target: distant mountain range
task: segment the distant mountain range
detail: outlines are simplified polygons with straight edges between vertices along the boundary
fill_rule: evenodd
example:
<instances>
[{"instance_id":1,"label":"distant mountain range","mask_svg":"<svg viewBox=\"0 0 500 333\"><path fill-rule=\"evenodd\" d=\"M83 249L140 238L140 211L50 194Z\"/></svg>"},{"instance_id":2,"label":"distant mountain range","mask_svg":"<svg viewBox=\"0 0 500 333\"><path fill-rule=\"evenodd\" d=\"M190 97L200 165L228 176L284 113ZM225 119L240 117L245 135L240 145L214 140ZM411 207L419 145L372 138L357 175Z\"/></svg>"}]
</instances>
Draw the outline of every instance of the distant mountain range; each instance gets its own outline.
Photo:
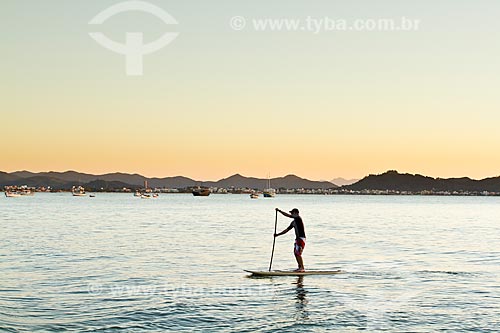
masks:
<instances>
[{"instance_id":1,"label":"distant mountain range","mask_svg":"<svg viewBox=\"0 0 500 333\"><path fill-rule=\"evenodd\" d=\"M379 175L370 175L351 185L342 187L347 189L359 191L364 190L391 190L417 192L428 190L429 191L461 191L480 192L484 191L495 192L500 192L500 177L495 177L478 180L474 180L466 177L460 178L451 178L447 179L427 177L419 174L403 174L393 170Z\"/></svg>"},{"instance_id":2,"label":"distant mountain range","mask_svg":"<svg viewBox=\"0 0 500 333\"><path fill-rule=\"evenodd\" d=\"M308 189L326 189L339 187L337 185L327 181L312 181L293 175L288 175L284 177L274 178L270 179L271 187L278 189L280 188L291 189L297 189L301 188ZM230 177L222 179L216 182L204 182L203 185L208 186L227 188L231 187L242 188L248 188L265 189L267 186L268 180L259 178L245 177L239 174L237 174Z\"/></svg>"},{"instance_id":3,"label":"distant mountain range","mask_svg":"<svg viewBox=\"0 0 500 333\"><path fill-rule=\"evenodd\" d=\"M181 176L160 178L148 178L138 174L114 173L95 175L73 171L59 172L47 172L35 173L27 171L20 171L10 173L0 172L0 186L17 185L27 185L31 187L45 187L49 186L54 189L68 189L77 184L89 189L102 189L109 190L125 188L135 189L143 187L146 180L151 188L172 188L181 189L201 185L210 187L263 189L267 187L267 179L242 176L238 174L216 181L200 181ZM390 190L415 192L426 191L443 191L500 192L500 177L495 177L478 180L474 180L466 177L445 179L428 177L417 174L405 174L394 171L389 171L378 175L370 175L353 183L337 178L338 184L326 181L313 181L293 175L271 179L271 187L278 189L334 189L341 185L343 189L358 191L367 190Z\"/></svg>"},{"instance_id":4,"label":"distant mountain range","mask_svg":"<svg viewBox=\"0 0 500 333\"><path fill-rule=\"evenodd\" d=\"M80 185L86 188L93 189L99 189L103 188L108 190L125 188L135 189L143 187L146 180L149 187L156 188L174 188L181 189L200 185L214 187L230 188L231 187L240 188L263 189L267 187L268 180L266 179L247 177L237 174L217 181L208 181L204 182L180 176L175 177L155 178L148 178L138 174L112 173L100 175L96 175L81 173L75 171L57 172L45 172L35 173L27 171L19 171L10 173L0 172L0 186L19 185L26 185L32 187L50 187L54 189L69 189L75 185ZM270 180L272 188L298 189L300 188L309 189L327 189L339 187L331 182L323 181L312 181L293 175L288 175L284 177L274 178Z\"/></svg>"}]
</instances>

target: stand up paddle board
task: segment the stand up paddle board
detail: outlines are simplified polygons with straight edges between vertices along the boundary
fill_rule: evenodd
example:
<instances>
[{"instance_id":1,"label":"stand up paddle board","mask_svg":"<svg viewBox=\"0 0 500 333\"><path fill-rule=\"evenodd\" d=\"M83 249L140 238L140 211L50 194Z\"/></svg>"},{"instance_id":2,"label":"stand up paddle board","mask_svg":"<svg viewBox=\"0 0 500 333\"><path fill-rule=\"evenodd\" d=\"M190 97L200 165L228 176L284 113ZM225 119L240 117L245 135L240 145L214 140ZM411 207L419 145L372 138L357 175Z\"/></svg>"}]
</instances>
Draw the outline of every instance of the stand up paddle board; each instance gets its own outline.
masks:
<instances>
[{"instance_id":1,"label":"stand up paddle board","mask_svg":"<svg viewBox=\"0 0 500 333\"><path fill-rule=\"evenodd\" d=\"M340 274L344 272L340 270L326 271L306 271L302 272L290 271L256 271L244 270L244 271L252 274L252 276L294 276L315 275L329 275Z\"/></svg>"}]
</instances>

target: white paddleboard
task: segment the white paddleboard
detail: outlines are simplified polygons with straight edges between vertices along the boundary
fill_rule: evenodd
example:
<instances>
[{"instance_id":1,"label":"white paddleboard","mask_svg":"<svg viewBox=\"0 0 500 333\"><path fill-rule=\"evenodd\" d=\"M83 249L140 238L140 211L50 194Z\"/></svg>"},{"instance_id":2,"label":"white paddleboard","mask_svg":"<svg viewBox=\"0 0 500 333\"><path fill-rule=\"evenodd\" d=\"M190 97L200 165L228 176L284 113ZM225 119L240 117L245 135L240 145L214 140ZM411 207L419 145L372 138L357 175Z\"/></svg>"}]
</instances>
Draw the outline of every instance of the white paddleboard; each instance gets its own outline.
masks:
<instances>
[{"instance_id":1,"label":"white paddleboard","mask_svg":"<svg viewBox=\"0 0 500 333\"><path fill-rule=\"evenodd\" d=\"M252 276L295 276L316 275L331 275L344 273L344 272L340 270L324 271L306 271L302 272L290 271L258 271L244 270L244 271L252 274Z\"/></svg>"}]
</instances>

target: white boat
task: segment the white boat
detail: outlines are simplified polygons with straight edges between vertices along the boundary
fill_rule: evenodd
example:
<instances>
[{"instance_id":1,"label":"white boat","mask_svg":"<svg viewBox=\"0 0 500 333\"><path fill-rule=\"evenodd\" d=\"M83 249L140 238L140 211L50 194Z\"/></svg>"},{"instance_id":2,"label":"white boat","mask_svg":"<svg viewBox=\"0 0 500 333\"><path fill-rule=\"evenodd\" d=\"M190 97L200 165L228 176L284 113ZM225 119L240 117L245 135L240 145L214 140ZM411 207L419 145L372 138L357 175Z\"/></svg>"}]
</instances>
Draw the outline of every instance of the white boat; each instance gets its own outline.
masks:
<instances>
[{"instance_id":1,"label":"white boat","mask_svg":"<svg viewBox=\"0 0 500 333\"><path fill-rule=\"evenodd\" d=\"M141 192L137 191L136 191L134 195L134 197L141 197Z\"/></svg>"},{"instance_id":2,"label":"white boat","mask_svg":"<svg viewBox=\"0 0 500 333\"><path fill-rule=\"evenodd\" d=\"M21 197L22 195L20 193L16 192L7 192L6 190L5 195L7 197Z\"/></svg>"},{"instance_id":3,"label":"white boat","mask_svg":"<svg viewBox=\"0 0 500 333\"><path fill-rule=\"evenodd\" d=\"M251 193L250 196L251 199L258 199L259 198L259 194L257 193Z\"/></svg>"},{"instance_id":4,"label":"white boat","mask_svg":"<svg viewBox=\"0 0 500 333\"><path fill-rule=\"evenodd\" d=\"M151 197L151 195L149 194L143 194L139 197L141 197L141 199L150 199Z\"/></svg>"},{"instance_id":5,"label":"white boat","mask_svg":"<svg viewBox=\"0 0 500 333\"><path fill-rule=\"evenodd\" d=\"M81 197L86 195L85 189L81 186L75 187L77 186L73 186L72 189L72 195L75 196Z\"/></svg>"},{"instance_id":6,"label":"white boat","mask_svg":"<svg viewBox=\"0 0 500 333\"><path fill-rule=\"evenodd\" d=\"M33 196L35 192L35 188L30 188L25 185L18 188L17 194L18 193L23 196Z\"/></svg>"},{"instance_id":7,"label":"white boat","mask_svg":"<svg viewBox=\"0 0 500 333\"><path fill-rule=\"evenodd\" d=\"M4 189L6 198L7 197L12 197L29 196L33 196L35 193L35 188L31 187L26 186L28 185L24 185L22 186L5 186Z\"/></svg>"}]
</instances>

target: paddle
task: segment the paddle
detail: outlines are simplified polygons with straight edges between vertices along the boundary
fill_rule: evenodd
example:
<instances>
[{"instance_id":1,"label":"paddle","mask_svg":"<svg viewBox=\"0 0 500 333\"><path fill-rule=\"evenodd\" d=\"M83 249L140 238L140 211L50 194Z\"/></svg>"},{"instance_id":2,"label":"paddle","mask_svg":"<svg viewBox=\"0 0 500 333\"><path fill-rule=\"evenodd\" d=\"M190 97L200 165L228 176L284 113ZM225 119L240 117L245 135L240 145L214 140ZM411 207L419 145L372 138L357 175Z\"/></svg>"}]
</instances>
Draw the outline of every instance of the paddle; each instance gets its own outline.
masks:
<instances>
[{"instance_id":1,"label":"paddle","mask_svg":"<svg viewBox=\"0 0 500 333\"><path fill-rule=\"evenodd\" d=\"M273 241L272 252L270 262L269 269L269 273L271 270L272 264L274 252L275 246L275 242L276 238L275 235L277 231L277 226L278 212L276 209L275 220L275 225L273 237Z\"/></svg>"}]
</instances>

